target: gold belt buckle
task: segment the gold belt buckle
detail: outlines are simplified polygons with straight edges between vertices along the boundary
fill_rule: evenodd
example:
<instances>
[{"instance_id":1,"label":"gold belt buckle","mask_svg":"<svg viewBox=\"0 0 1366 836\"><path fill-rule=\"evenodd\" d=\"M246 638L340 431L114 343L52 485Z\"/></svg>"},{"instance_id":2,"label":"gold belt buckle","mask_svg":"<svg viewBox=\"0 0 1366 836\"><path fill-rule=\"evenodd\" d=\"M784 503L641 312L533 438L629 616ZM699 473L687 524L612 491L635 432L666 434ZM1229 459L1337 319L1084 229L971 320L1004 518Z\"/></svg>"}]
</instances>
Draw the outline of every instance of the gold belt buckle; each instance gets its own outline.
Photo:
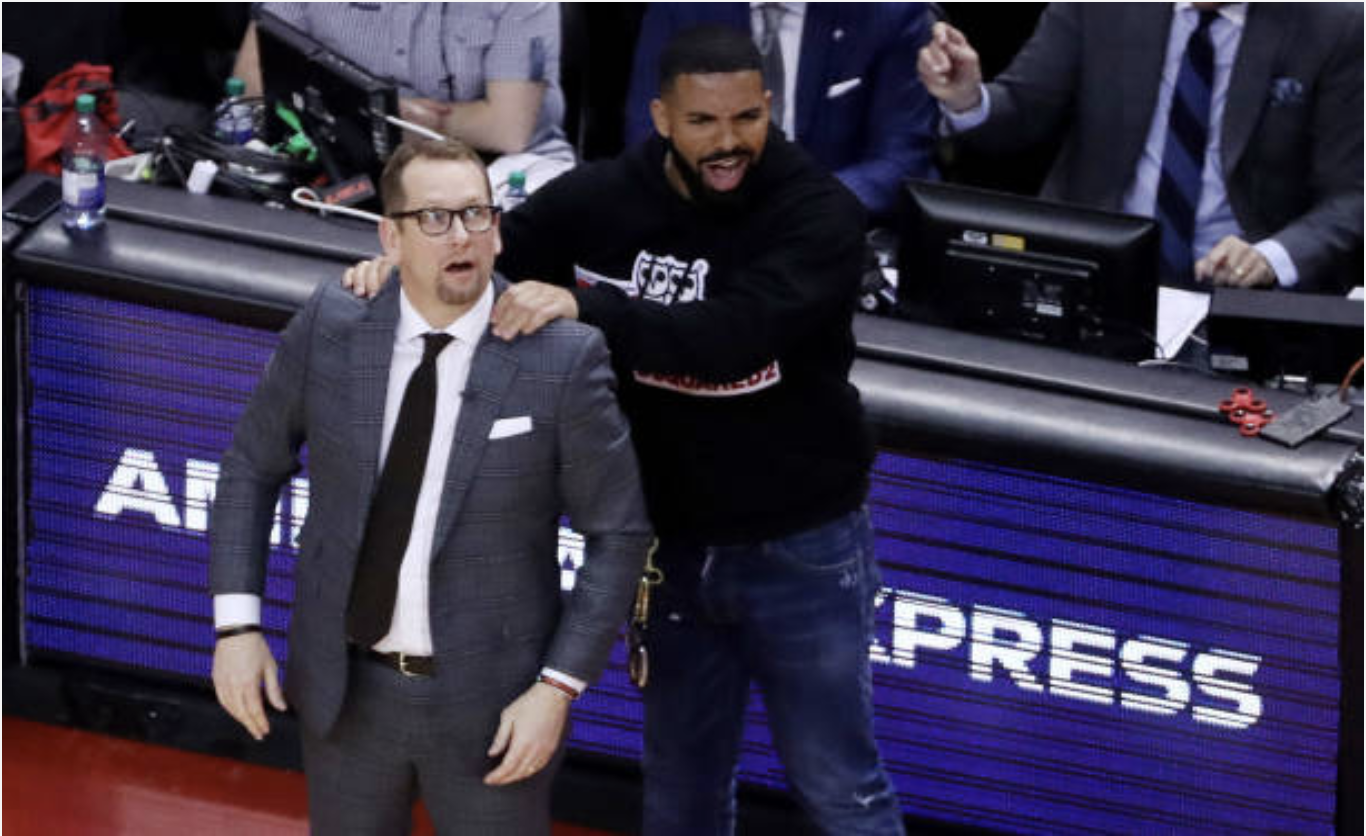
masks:
<instances>
[{"instance_id":1,"label":"gold belt buckle","mask_svg":"<svg viewBox=\"0 0 1366 836\"><path fill-rule=\"evenodd\" d=\"M416 678L422 675L416 672L410 672L407 667L408 661L408 654L401 651L397 652L398 660L398 668L400 673L409 678Z\"/></svg>"}]
</instances>

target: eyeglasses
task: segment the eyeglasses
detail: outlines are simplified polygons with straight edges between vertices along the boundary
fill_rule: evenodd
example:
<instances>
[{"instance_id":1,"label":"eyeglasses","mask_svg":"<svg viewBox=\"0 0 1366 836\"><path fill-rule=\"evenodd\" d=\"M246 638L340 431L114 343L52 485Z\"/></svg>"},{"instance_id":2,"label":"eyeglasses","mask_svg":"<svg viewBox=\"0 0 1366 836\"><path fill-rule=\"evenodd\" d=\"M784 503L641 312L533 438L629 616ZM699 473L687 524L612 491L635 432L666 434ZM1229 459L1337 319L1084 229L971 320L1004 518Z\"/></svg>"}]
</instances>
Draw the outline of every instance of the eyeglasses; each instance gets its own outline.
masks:
<instances>
[{"instance_id":1,"label":"eyeglasses","mask_svg":"<svg viewBox=\"0 0 1366 836\"><path fill-rule=\"evenodd\" d=\"M500 211L499 207L492 205L471 205L458 210L435 207L429 207L400 212L389 213L389 217L395 220L412 217L416 218L419 229L425 234L432 237L439 237L448 233L458 216L466 233L475 234L486 232L493 227L494 220Z\"/></svg>"}]
</instances>

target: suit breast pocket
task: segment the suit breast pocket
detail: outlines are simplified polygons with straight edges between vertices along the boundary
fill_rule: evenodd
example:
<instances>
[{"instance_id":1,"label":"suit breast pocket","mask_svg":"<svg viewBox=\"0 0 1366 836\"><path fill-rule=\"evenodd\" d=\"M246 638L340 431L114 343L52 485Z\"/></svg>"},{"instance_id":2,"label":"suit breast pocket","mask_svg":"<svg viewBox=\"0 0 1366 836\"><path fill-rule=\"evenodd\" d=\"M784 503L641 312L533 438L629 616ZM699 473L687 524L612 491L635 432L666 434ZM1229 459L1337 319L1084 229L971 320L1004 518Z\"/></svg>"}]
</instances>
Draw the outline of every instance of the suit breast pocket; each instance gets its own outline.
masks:
<instances>
[{"instance_id":1,"label":"suit breast pocket","mask_svg":"<svg viewBox=\"0 0 1366 836\"><path fill-rule=\"evenodd\" d=\"M554 443L546 434L529 433L524 435L488 441L481 457L477 471L465 494L461 510L461 520L467 523L504 520L511 514L523 520L536 519L556 511L559 500Z\"/></svg>"},{"instance_id":2,"label":"suit breast pocket","mask_svg":"<svg viewBox=\"0 0 1366 836\"><path fill-rule=\"evenodd\" d=\"M534 421L529 415L495 420L488 437L481 465L481 472L491 476L516 476L553 471L555 454L552 428L548 425Z\"/></svg>"},{"instance_id":3,"label":"suit breast pocket","mask_svg":"<svg viewBox=\"0 0 1366 836\"><path fill-rule=\"evenodd\" d=\"M859 76L851 76L833 82L827 86L824 97L826 106L831 106L849 101L862 101L865 94L864 80Z\"/></svg>"}]
</instances>

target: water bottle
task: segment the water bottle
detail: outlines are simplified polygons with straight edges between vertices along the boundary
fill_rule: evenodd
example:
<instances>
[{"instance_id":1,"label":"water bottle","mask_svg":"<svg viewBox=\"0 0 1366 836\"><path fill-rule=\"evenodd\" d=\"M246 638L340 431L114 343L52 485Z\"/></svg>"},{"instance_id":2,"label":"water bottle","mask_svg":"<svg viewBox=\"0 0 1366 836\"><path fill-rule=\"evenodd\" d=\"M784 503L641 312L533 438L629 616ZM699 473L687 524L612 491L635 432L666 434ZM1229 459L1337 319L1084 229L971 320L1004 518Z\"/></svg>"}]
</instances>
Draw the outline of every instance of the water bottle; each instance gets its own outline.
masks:
<instances>
[{"instance_id":1,"label":"water bottle","mask_svg":"<svg viewBox=\"0 0 1366 836\"><path fill-rule=\"evenodd\" d=\"M526 189L526 175L524 170L514 170L508 175L507 186L502 201L502 211L510 211L525 201L528 195Z\"/></svg>"},{"instance_id":2,"label":"water bottle","mask_svg":"<svg viewBox=\"0 0 1366 836\"><path fill-rule=\"evenodd\" d=\"M62 201L63 223L68 229L90 230L103 226L105 215L105 162L108 146L108 131L96 112L96 98L90 94L80 94L76 101L76 117L69 125L65 134L62 155Z\"/></svg>"},{"instance_id":3,"label":"water bottle","mask_svg":"<svg viewBox=\"0 0 1366 836\"><path fill-rule=\"evenodd\" d=\"M227 96L219 105L216 111L214 126L215 139L221 143L235 145L243 145L251 141L254 135L254 111L252 105L244 100L245 82L239 77L231 77L226 80L225 89Z\"/></svg>"}]
</instances>

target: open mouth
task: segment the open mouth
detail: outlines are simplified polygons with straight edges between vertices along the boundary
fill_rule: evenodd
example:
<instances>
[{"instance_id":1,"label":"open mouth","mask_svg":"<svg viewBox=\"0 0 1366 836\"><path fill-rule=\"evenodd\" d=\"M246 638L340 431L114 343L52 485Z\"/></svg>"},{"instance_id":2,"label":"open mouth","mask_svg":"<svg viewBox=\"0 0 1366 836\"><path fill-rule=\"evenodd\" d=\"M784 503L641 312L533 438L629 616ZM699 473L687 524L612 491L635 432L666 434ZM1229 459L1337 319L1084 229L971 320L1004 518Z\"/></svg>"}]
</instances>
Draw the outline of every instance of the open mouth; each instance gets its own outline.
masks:
<instances>
[{"instance_id":1,"label":"open mouth","mask_svg":"<svg viewBox=\"0 0 1366 836\"><path fill-rule=\"evenodd\" d=\"M700 167L703 180L707 187L717 192L728 192L738 187L742 182L749 164L749 155L735 154L708 160L703 162Z\"/></svg>"},{"instance_id":2,"label":"open mouth","mask_svg":"<svg viewBox=\"0 0 1366 836\"><path fill-rule=\"evenodd\" d=\"M462 276L474 270L474 262L470 261L454 261L446 264L443 268L443 273L452 276Z\"/></svg>"}]
</instances>

